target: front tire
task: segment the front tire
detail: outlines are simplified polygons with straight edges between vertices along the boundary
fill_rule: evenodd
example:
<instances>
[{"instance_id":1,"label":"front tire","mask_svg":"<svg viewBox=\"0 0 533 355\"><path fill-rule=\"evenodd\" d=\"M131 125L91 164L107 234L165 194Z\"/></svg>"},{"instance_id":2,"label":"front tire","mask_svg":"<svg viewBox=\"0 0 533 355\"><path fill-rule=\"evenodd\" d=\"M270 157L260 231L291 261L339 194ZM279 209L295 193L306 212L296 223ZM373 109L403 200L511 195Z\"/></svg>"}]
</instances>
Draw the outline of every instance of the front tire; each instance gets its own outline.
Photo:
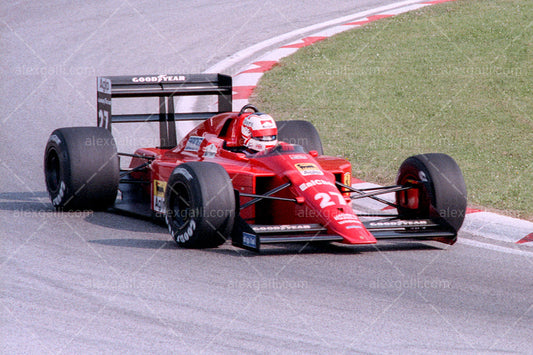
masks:
<instances>
[{"instance_id":1,"label":"front tire","mask_svg":"<svg viewBox=\"0 0 533 355\"><path fill-rule=\"evenodd\" d=\"M178 245L187 248L205 248L216 247L224 243L230 236L235 218L236 212L235 196L232 184L229 176L225 169L219 164L207 162L189 162L182 164L175 168L168 181L165 194L166 208L166 223L173 238Z\"/></svg>"},{"instance_id":2,"label":"front tire","mask_svg":"<svg viewBox=\"0 0 533 355\"><path fill-rule=\"evenodd\" d=\"M396 197L400 218L427 218L437 221L456 234L464 221L466 211L467 199L466 187L462 173L456 162L448 155L436 153L411 156L403 162L399 170L397 180L397 185L414 186L411 190L397 192Z\"/></svg>"},{"instance_id":3,"label":"front tire","mask_svg":"<svg viewBox=\"0 0 533 355\"><path fill-rule=\"evenodd\" d=\"M118 189L119 177L119 162L115 142L110 132L102 127L72 127L56 129L50 136L45 149L44 162L44 171L46 186L54 207L59 210L101 210L110 207L115 201Z\"/></svg>"}]
</instances>

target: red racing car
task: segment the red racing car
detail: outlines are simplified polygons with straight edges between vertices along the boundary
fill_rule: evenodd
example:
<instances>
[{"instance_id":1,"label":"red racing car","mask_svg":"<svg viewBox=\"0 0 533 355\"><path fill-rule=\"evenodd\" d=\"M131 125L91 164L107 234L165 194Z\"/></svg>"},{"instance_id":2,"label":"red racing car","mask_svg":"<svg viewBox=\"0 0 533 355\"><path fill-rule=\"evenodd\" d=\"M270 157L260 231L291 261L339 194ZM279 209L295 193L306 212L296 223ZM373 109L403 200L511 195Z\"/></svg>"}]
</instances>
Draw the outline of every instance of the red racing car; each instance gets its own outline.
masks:
<instances>
[{"instance_id":1,"label":"red racing car","mask_svg":"<svg viewBox=\"0 0 533 355\"><path fill-rule=\"evenodd\" d=\"M256 251L264 244L296 242L338 242L346 244L373 244L379 239L404 239L433 240L453 244L465 216L466 204L466 189L461 171L453 159L445 154L423 154L407 158L400 167L395 185L357 190L351 186L351 164L346 159L323 155L320 137L312 124L306 121L274 121L269 115L259 112L254 106L246 105L238 112L232 112L232 77L220 74L192 74L188 75L166 75L99 77L97 83L98 127L74 127L57 129L51 134L45 150L44 167L46 184L53 206L59 210L109 209L165 221L174 240L179 246L197 248L216 247L231 239L233 245ZM159 125L160 145L156 147L140 148L133 153L118 153L111 131L112 124L124 122L154 122ZM112 101L121 98L139 98L154 97L159 100L159 113L123 114L111 113ZM373 199L392 207L396 214L356 214L350 205L353 199ZM207 103L206 97L218 98L216 111L175 112L176 101L189 96L197 97L194 107ZM193 120L202 121L178 142L176 130L176 123ZM380 195L394 192L396 197L394 202L384 199ZM121 169L120 159L131 159L128 169Z\"/></svg>"}]
</instances>

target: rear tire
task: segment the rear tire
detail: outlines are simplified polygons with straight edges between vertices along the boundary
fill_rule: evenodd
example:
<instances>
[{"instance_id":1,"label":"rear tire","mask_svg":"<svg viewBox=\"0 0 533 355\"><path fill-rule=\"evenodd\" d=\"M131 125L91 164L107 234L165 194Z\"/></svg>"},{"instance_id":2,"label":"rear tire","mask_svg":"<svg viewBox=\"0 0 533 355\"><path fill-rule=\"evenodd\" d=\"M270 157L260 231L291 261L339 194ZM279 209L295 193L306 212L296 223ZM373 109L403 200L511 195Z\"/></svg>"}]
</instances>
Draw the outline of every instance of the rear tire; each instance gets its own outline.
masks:
<instances>
[{"instance_id":1,"label":"rear tire","mask_svg":"<svg viewBox=\"0 0 533 355\"><path fill-rule=\"evenodd\" d=\"M51 134L46 146L44 158L44 171L46 186L54 208L62 210L99 210L108 208L114 203L117 194L119 179L119 162L115 142L110 132L102 127L72 127L57 129Z\"/></svg>"},{"instance_id":2,"label":"rear tire","mask_svg":"<svg viewBox=\"0 0 533 355\"><path fill-rule=\"evenodd\" d=\"M400 207L398 212L401 218L429 218L443 224L452 232L457 233L463 222L465 217L467 201L467 194L466 187L462 173L455 161L448 155L436 153L411 156L403 162L399 170L397 180L397 185L412 185L418 188L409 190L397 192L396 197L397 203Z\"/></svg>"},{"instance_id":3,"label":"rear tire","mask_svg":"<svg viewBox=\"0 0 533 355\"><path fill-rule=\"evenodd\" d=\"M182 164L175 168L168 181L165 194L166 208L166 223L173 238L179 246L190 248L205 248L216 247L222 244L230 237L236 214L235 196L230 177L224 168L219 164L207 162L189 162Z\"/></svg>"},{"instance_id":4,"label":"rear tire","mask_svg":"<svg viewBox=\"0 0 533 355\"><path fill-rule=\"evenodd\" d=\"M300 120L295 120L291 121L277 121L278 133L278 140L291 144L296 144L300 145L308 152L313 150L318 152L319 155L323 155L323 149L319 133L311 122Z\"/></svg>"}]
</instances>

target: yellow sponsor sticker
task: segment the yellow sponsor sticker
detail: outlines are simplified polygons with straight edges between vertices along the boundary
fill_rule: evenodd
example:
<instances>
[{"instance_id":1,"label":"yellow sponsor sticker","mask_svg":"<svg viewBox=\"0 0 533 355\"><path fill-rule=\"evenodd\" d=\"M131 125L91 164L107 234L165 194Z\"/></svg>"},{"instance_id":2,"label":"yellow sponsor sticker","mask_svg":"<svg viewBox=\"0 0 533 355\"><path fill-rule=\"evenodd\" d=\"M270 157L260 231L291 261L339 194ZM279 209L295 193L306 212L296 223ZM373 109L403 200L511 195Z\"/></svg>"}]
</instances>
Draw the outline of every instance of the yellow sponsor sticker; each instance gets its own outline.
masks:
<instances>
[{"instance_id":1,"label":"yellow sponsor sticker","mask_svg":"<svg viewBox=\"0 0 533 355\"><path fill-rule=\"evenodd\" d=\"M344 172L343 180L343 184L349 186L351 186L351 174L350 172L346 172L345 174Z\"/></svg>"},{"instance_id":2,"label":"yellow sponsor sticker","mask_svg":"<svg viewBox=\"0 0 533 355\"><path fill-rule=\"evenodd\" d=\"M295 166L301 174L305 176L314 175L323 175L323 174L322 170L312 163L296 163Z\"/></svg>"},{"instance_id":3,"label":"yellow sponsor sticker","mask_svg":"<svg viewBox=\"0 0 533 355\"><path fill-rule=\"evenodd\" d=\"M165 205L165 191L167 184L167 182L158 180L154 180L153 187L153 207L154 211L165 213L166 210Z\"/></svg>"}]
</instances>

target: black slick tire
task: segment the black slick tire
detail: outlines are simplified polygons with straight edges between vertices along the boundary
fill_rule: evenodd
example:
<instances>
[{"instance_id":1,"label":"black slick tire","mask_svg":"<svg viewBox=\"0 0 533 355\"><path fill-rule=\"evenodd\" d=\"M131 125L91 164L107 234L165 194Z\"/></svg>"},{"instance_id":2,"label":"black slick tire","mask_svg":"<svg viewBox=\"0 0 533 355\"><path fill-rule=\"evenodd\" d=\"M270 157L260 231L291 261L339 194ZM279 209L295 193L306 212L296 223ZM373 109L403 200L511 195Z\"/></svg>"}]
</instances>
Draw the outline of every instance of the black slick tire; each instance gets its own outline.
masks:
<instances>
[{"instance_id":1,"label":"black slick tire","mask_svg":"<svg viewBox=\"0 0 533 355\"><path fill-rule=\"evenodd\" d=\"M291 144L296 144L300 145L308 152L313 150L318 152L319 155L323 155L323 148L319 134L315 127L311 122L300 120L294 120L290 121L277 121L278 133L278 140Z\"/></svg>"},{"instance_id":2,"label":"black slick tire","mask_svg":"<svg viewBox=\"0 0 533 355\"><path fill-rule=\"evenodd\" d=\"M45 149L44 160L44 172L46 186L53 205L57 210L102 210L112 206L117 196L120 170L115 141L109 131L100 127L71 127L56 129L50 136Z\"/></svg>"},{"instance_id":3,"label":"black slick tire","mask_svg":"<svg viewBox=\"0 0 533 355\"><path fill-rule=\"evenodd\" d=\"M446 154L433 153L417 155L410 157L404 161L399 169L397 180L397 185L412 185L417 189L397 192L396 197L397 203L400 207L398 212L401 218L429 218L438 222L456 234L463 223L465 217L467 202L467 194L466 187L462 173L455 160Z\"/></svg>"},{"instance_id":4,"label":"black slick tire","mask_svg":"<svg viewBox=\"0 0 533 355\"><path fill-rule=\"evenodd\" d=\"M219 164L207 162L187 162L180 165L174 169L168 181L165 193L166 213L166 222L170 233L177 244L182 247L191 248L209 248L216 247L222 244L230 237L236 214L235 193L229 176L225 169Z\"/></svg>"}]
</instances>

